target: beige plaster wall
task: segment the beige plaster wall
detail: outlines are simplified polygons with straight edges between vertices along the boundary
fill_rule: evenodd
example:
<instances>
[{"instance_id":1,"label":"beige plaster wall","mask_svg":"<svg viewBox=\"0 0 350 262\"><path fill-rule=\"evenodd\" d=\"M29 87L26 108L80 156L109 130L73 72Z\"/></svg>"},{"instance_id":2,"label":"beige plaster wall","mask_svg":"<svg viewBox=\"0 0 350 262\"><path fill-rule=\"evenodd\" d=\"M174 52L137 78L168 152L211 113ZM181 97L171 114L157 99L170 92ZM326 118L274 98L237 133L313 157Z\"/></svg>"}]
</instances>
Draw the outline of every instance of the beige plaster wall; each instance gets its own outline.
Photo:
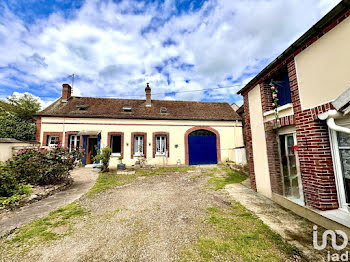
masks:
<instances>
[{"instance_id":1,"label":"beige plaster wall","mask_svg":"<svg viewBox=\"0 0 350 262\"><path fill-rule=\"evenodd\" d=\"M254 165L254 169L256 181L257 191L263 194L268 197L271 197L271 187L269 171L268 165L267 150L265 133L263 121L264 122L261 101L260 85L256 85L248 94L249 108L250 116L250 120L252 136L252 142Z\"/></svg>"},{"instance_id":2,"label":"beige plaster wall","mask_svg":"<svg viewBox=\"0 0 350 262\"><path fill-rule=\"evenodd\" d=\"M147 132L147 164L156 165L164 165L162 164L176 165L179 159L181 164L185 164L185 152L184 135L187 130L195 126L209 126L217 130L220 134L221 156L222 161L235 159L234 150L235 147L243 146L242 125L240 121L191 121L147 120L113 119L65 118L55 118L43 117L41 129L41 142L43 139L43 132L89 131L101 131L101 147L107 146L108 132L124 132L124 158L123 163L130 165L134 164L137 159L131 159L131 132ZM152 132L169 132L170 140L169 149L170 147L170 157L167 159L161 156L156 156L154 159L152 154L153 146L153 141ZM118 157L112 157L110 164L112 167L117 165L118 161Z\"/></svg>"},{"instance_id":3,"label":"beige plaster wall","mask_svg":"<svg viewBox=\"0 0 350 262\"><path fill-rule=\"evenodd\" d=\"M0 143L0 162L2 162L6 161L11 158L13 153L16 152L18 148L22 148L36 146L36 144L24 142L19 142L17 143Z\"/></svg>"},{"instance_id":4,"label":"beige plaster wall","mask_svg":"<svg viewBox=\"0 0 350 262\"><path fill-rule=\"evenodd\" d=\"M296 68L302 109L312 108L321 104L334 100L343 92L350 87L350 16L335 27L295 57Z\"/></svg>"}]
</instances>

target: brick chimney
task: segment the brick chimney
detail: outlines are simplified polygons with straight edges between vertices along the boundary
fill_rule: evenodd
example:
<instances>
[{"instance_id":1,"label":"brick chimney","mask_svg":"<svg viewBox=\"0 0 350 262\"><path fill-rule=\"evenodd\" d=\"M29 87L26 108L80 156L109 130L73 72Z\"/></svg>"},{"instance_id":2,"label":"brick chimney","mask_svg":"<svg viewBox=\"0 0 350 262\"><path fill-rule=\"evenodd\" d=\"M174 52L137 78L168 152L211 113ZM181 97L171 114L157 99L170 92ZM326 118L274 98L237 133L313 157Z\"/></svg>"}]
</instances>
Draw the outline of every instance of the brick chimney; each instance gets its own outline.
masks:
<instances>
[{"instance_id":1,"label":"brick chimney","mask_svg":"<svg viewBox=\"0 0 350 262\"><path fill-rule=\"evenodd\" d=\"M70 85L68 84L63 84L62 87L62 101L66 101L71 97L71 93L72 89Z\"/></svg>"},{"instance_id":2,"label":"brick chimney","mask_svg":"<svg viewBox=\"0 0 350 262\"><path fill-rule=\"evenodd\" d=\"M146 107L151 107L151 89L149 85L149 83L147 83L147 85L145 89L146 97Z\"/></svg>"}]
</instances>

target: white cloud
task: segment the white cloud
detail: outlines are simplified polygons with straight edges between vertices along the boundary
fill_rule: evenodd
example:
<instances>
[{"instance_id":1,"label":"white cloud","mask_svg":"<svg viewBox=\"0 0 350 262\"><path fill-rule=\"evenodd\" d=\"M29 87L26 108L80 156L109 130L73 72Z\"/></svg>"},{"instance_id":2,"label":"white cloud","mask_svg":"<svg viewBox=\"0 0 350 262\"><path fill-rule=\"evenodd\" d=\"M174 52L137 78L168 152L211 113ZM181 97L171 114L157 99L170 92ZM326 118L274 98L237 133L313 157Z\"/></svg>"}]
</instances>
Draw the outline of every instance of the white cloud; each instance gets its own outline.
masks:
<instances>
[{"instance_id":1,"label":"white cloud","mask_svg":"<svg viewBox=\"0 0 350 262\"><path fill-rule=\"evenodd\" d=\"M327 0L294 1L270 0L233 1L229 0L208 1L197 11L175 15L175 1L167 0L163 5L147 4L136 1L124 1L117 3L110 1L86 1L84 5L66 18L60 13L53 13L46 19L39 20L32 24L27 24L14 14L5 6L4 11L0 16L0 77L0 93L9 90L21 92L28 91L38 94L38 88L43 96L60 94L62 82L71 82L69 75L75 73L76 79L73 94L77 95L96 96L113 95L123 97L143 98L145 83L150 82L153 93L166 93L232 85L231 77L245 83L269 61L273 59L339 1ZM235 101L241 100L235 93L240 87L205 92L178 93L174 96L168 95L155 95L154 98L201 100L205 99ZM170 40L169 45L163 44Z\"/></svg>"}]
</instances>

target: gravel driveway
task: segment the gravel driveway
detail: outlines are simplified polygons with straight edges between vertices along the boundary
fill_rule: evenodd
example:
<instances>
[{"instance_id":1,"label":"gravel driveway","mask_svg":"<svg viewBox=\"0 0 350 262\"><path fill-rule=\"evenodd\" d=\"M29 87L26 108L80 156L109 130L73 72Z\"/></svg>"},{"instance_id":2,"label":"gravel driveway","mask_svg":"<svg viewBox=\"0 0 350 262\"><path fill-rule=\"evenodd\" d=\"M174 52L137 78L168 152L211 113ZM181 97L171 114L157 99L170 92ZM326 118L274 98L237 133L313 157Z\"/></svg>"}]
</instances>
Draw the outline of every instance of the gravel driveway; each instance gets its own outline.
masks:
<instances>
[{"instance_id":1,"label":"gravel driveway","mask_svg":"<svg viewBox=\"0 0 350 262\"><path fill-rule=\"evenodd\" d=\"M8 257L5 261L166 261L181 260L180 252L192 244L197 238L205 232L205 226L201 223L206 214L207 207L227 208L230 204L230 199L224 191L209 190L206 186L209 177L199 175L208 172L210 167L197 167L193 170L181 173L177 172L169 174L144 177L138 177L135 182L100 193L93 198L85 196L78 201L79 205L89 210L89 214L76 218L72 232L57 240L42 242L26 249L23 253L19 252Z\"/></svg>"}]
</instances>

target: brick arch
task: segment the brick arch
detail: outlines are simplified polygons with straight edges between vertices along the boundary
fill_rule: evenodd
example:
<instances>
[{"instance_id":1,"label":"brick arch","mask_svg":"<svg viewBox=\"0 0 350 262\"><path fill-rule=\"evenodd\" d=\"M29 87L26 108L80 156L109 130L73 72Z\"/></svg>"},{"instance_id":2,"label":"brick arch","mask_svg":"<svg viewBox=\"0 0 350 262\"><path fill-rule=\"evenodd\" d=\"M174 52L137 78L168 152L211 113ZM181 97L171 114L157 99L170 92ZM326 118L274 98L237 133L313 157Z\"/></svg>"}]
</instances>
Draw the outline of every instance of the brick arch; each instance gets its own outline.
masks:
<instances>
[{"instance_id":1,"label":"brick arch","mask_svg":"<svg viewBox=\"0 0 350 262\"><path fill-rule=\"evenodd\" d=\"M188 135L194 131L202 129L207 130L213 132L216 136L217 157L217 163L221 162L221 158L220 141L220 135L218 131L209 126L194 126L186 131L184 136L185 146L185 164L188 165L189 163L189 159L188 140Z\"/></svg>"}]
</instances>

